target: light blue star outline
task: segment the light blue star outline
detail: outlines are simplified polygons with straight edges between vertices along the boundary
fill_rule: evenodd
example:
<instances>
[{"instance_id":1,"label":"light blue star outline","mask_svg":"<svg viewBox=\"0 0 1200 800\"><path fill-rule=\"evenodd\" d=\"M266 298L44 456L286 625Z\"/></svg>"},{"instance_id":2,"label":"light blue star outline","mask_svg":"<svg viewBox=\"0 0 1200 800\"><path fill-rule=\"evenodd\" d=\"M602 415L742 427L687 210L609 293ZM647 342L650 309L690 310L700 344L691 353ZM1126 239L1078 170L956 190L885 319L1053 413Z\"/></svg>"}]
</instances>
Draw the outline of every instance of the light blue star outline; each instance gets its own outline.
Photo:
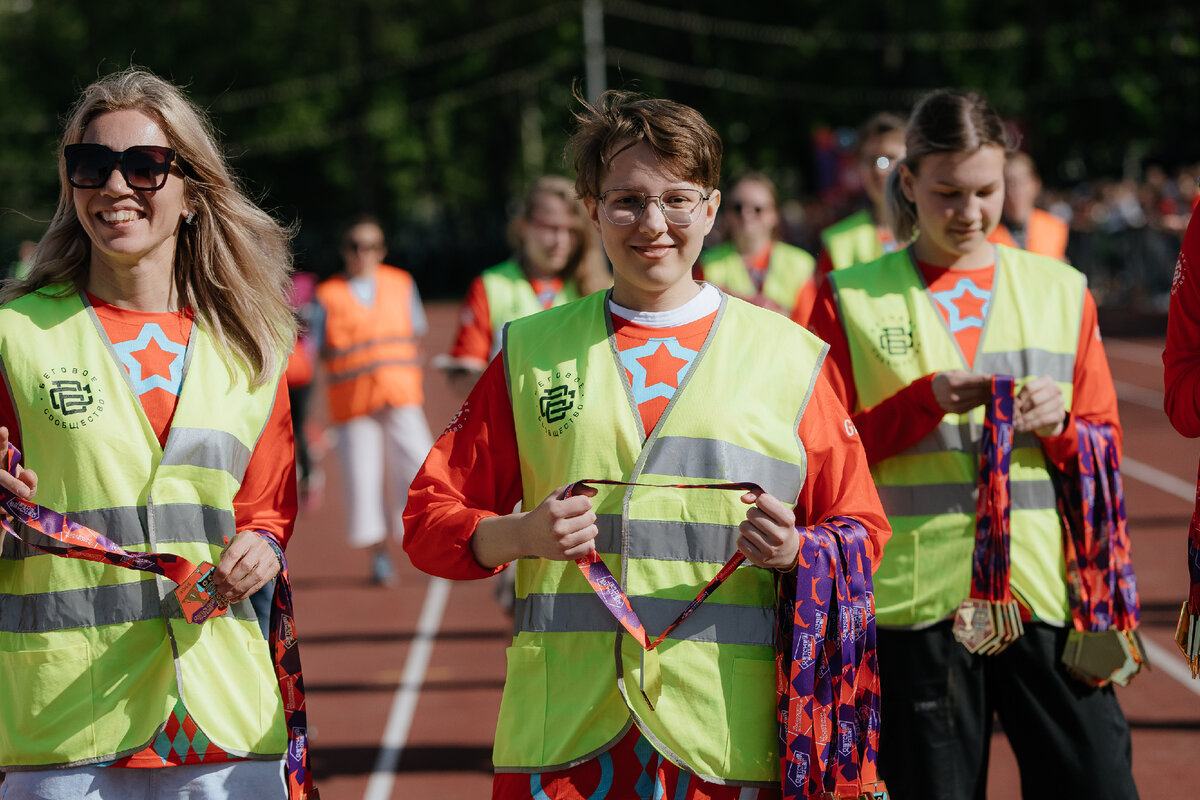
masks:
<instances>
[{"instance_id":1,"label":"light blue star outline","mask_svg":"<svg viewBox=\"0 0 1200 800\"><path fill-rule=\"evenodd\" d=\"M652 399L662 397L670 400L674 395L676 388L661 382L646 386L647 371L637 360L652 355L660 345L665 345L671 356L687 361L676 373L676 384L680 383L697 356L697 352L684 347L674 338L652 338L644 345L622 351L620 355L623 364L631 374L631 387L635 402L638 406Z\"/></svg>"},{"instance_id":2,"label":"light blue star outline","mask_svg":"<svg viewBox=\"0 0 1200 800\"><path fill-rule=\"evenodd\" d=\"M962 277L952 289L931 293L937 302L947 311L949 328L951 333L956 333L962 330L973 327L982 328L990 305L991 292L981 290L970 278ZM984 301L981 311L981 316L962 317L958 307L953 301L967 294Z\"/></svg>"},{"instance_id":3,"label":"light blue star outline","mask_svg":"<svg viewBox=\"0 0 1200 800\"><path fill-rule=\"evenodd\" d=\"M113 348L122 364L126 367L134 390L139 396L154 388L161 388L175 396L179 395L182 379L182 368L186 346L171 341L157 323L145 323L137 338L133 340L114 344ZM157 374L146 378L142 378L142 365L132 354L145 349L152 341L156 342L162 350L175 355L169 366L169 379Z\"/></svg>"}]
</instances>

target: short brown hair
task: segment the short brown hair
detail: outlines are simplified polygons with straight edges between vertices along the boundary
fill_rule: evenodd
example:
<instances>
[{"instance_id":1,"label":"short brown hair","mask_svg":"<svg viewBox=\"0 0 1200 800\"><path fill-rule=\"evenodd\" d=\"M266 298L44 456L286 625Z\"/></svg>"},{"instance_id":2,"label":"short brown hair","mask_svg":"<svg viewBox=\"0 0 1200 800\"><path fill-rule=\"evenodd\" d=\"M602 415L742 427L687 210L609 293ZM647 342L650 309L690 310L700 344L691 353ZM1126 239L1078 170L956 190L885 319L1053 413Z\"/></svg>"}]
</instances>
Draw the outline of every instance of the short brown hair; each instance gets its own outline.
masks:
<instances>
[{"instance_id":1,"label":"short brown hair","mask_svg":"<svg viewBox=\"0 0 1200 800\"><path fill-rule=\"evenodd\" d=\"M609 89L594 106L575 94L583 107L575 116L579 125L568 143L566 152L576 171L575 190L581 198L598 197L602 181L615 157L638 142L646 143L671 175L694 183L709 191L718 187L723 149L719 136L696 109L670 100L651 98Z\"/></svg>"}]
</instances>

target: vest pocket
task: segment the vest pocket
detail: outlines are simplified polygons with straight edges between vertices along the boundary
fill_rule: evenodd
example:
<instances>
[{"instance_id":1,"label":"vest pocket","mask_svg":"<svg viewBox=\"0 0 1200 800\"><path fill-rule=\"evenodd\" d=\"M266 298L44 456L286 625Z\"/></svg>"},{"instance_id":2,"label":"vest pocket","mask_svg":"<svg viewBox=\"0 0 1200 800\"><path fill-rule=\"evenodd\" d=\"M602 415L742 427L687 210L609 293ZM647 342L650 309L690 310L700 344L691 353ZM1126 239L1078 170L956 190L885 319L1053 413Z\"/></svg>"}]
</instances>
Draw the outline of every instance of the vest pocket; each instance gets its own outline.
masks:
<instances>
[{"instance_id":1,"label":"vest pocket","mask_svg":"<svg viewBox=\"0 0 1200 800\"><path fill-rule=\"evenodd\" d=\"M777 734L776 665L774 660L735 658L733 662L732 696L729 708L729 733L725 775L732 779L763 781L778 780L779 755Z\"/></svg>"},{"instance_id":2,"label":"vest pocket","mask_svg":"<svg viewBox=\"0 0 1200 800\"><path fill-rule=\"evenodd\" d=\"M494 747L494 761L497 766L537 766L542 764L544 745L544 725L547 709L547 673L545 648L537 646L511 646L506 649L507 668L505 685L497 725L497 734Z\"/></svg>"},{"instance_id":3,"label":"vest pocket","mask_svg":"<svg viewBox=\"0 0 1200 800\"><path fill-rule=\"evenodd\" d=\"M0 763L28 765L67 762L96 756L89 645L79 644L74 646L45 650L0 652L0 704L7 723L0 728Z\"/></svg>"}]
</instances>

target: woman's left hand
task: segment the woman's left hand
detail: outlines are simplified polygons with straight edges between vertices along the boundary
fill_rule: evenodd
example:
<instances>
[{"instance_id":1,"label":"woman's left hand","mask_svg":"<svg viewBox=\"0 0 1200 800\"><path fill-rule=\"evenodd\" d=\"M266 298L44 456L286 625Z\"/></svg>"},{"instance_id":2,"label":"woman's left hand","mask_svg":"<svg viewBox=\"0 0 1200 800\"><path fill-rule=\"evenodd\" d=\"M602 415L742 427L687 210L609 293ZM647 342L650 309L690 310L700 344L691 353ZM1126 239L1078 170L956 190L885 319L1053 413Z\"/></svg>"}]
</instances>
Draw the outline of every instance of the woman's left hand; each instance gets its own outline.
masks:
<instances>
[{"instance_id":1,"label":"woman's left hand","mask_svg":"<svg viewBox=\"0 0 1200 800\"><path fill-rule=\"evenodd\" d=\"M751 491L741 496L742 502L752 506L747 512L746 518L739 526L738 548L751 563L764 568L786 570L790 569L795 565L799 550L799 539L795 526L796 520L793 510L768 493Z\"/></svg>"},{"instance_id":2,"label":"woman's left hand","mask_svg":"<svg viewBox=\"0 0 1200 800\"><path fill-rule=\"evenodd\" d=\"M1040 376L1029 381L1024 385L1016 397L1014 426L1016 430L1024 432L1033 431L1038 437L1047 438L1061 434L1065 427L1065 405L1060 387L1048 376Z\"/></svg>"},{"instance_id":3,"label":"woman's left hand","mask_svg":"<svg viewBox=\"0 0 1200 800\"><path fill-rule=\"evenodd\" d=\"M214 574L216 590L222 599L229 603L239 602L258 590L279 573L280 567L275 551L260 534L254 531L241 531L236 535L223 552Z\"/></svg>"}]
</instances>

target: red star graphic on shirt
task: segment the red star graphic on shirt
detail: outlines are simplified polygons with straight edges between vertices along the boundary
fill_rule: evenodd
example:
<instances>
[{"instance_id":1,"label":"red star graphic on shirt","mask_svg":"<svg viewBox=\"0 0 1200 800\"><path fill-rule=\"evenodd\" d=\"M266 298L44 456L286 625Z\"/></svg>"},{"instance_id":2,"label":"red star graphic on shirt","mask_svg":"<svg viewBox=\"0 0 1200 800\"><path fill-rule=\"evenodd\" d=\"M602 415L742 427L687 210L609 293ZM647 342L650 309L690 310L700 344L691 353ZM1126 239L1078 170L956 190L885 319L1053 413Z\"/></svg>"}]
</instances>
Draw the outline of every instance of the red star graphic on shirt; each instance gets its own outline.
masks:
<instances>
[{"instance_id":1,"label":"red star graphic on shirt","mask_svg":"<svg viewBox=\"0 0 1200 800\"><path fill-rule=\"evenodd\" d=\"M144 348L130 354L141 364L141 379L146 380L157 374L170 381L171 377L170 367L179 355L168 352L161 347L156 340L150 339Z\"/></svg>"},{"instance_id":2,"label":"red star graphic on shirt","mask_svg":"<svg viewBox=\"0 0 1200 800\"><path fill-rule=\"evenodd\" d=\"M646 371L645 385L649 387L659 383L663 383L678 389L678 376L680 369L687 365L688 361L671 355L665 343L660 343L657 349L649 356L639 358L638 362Z\"/></svg>"},{"instance_id":3,"label":"red star graphic on shirt","mask_svg":"<svg viewBox=\"0 0 1200 800\"><path fill-rule=\"evenodd\" d=\"M958 309L960 318L965 319L975 318L982 319L984 306L987 302L987 298L981 298L974 295L969 292L963 292L960 296L951 300Z\"/></svg>"}]
</instances>

